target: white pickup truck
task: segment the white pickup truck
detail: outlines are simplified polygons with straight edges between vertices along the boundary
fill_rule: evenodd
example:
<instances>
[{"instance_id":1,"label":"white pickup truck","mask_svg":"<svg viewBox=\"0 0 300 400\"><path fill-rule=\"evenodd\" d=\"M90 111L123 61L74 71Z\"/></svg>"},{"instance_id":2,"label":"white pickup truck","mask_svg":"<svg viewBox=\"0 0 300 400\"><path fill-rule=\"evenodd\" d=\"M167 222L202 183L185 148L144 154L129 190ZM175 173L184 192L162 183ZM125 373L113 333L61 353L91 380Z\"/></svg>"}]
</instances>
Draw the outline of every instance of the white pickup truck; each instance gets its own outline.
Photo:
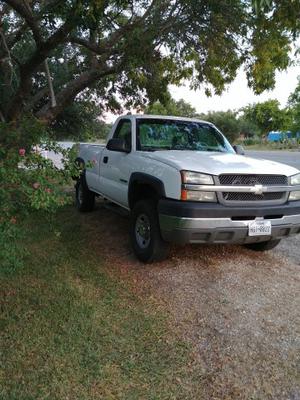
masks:
<instances>
[{"instance_id":1,"label":"white pickup truck","mask_svg":"<svg viewBox=\"0 0 300 400\"><path fill-rule=\"evenodd\" d=\"M160 260L167 255L168 243L173 242L178 244L193 243L233 243L242 244L253 250L269 250L276 246L282 238L300 233L300 171L290 166L269 161L255 159L244 156L241 147L233 147L216 127L210 123L195 119L146 115L126 115L117 119L108 138L107 145L81 144L77 161L82 167L82 173L76 184L76 203L79 211L92 211L96 194L130 211L131 216L130 233L133 249L139 260L149 262Z\"/></svg>"}]
</instances>

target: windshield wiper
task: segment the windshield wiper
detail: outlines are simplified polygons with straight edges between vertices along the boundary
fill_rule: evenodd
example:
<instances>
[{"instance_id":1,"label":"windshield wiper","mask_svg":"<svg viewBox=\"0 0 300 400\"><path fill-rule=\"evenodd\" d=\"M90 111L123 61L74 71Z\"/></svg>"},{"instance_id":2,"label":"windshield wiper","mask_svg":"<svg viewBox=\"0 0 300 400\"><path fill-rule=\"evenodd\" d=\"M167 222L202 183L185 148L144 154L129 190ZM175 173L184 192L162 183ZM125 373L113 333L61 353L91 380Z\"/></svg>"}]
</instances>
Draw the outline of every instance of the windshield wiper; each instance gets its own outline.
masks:
<instances>
[{"instance_id":1,"label":"windshield wiper","mask_svg":"<svg viewBox=\"0 0 300 400\"><path fill-rule=\"evenodd\" d=\"M215 148L211 147L207 147L203 150L205 151L218 152L224 153L225 151Z\"/></svg>"},{"instance_id":2,"label":"windshield wiper","mask_svg":"<svg viewBox=\"0 0 300 400\"><path fill-rule=\"evenodd\" d=\"M171 150L173 149L169 146L161 147L152 147L148 146L150 147L142 147L141 151L151 151L149 152L158 151Z\"/></svg>"}]
</instances>

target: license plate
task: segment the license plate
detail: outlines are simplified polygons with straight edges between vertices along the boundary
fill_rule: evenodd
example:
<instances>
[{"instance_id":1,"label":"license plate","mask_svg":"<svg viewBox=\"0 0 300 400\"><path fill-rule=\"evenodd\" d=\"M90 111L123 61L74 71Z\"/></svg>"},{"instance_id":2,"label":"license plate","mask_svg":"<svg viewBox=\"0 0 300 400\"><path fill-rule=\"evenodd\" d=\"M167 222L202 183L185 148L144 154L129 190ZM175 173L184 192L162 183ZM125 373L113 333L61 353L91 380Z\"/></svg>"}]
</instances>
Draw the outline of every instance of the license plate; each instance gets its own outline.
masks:
<instances>
[{"instance_id":1,"label":"license plate","mask_svg":"<svg viewBox=\"0 0 300 400\"><path fill-rule=\"evenodd\" d=\"M271 221L267 221L263 220L264 221L251 221L249 224L249 228L248 235L251 236L270 236L271 234Z\"/></svg>"}]
</instances>

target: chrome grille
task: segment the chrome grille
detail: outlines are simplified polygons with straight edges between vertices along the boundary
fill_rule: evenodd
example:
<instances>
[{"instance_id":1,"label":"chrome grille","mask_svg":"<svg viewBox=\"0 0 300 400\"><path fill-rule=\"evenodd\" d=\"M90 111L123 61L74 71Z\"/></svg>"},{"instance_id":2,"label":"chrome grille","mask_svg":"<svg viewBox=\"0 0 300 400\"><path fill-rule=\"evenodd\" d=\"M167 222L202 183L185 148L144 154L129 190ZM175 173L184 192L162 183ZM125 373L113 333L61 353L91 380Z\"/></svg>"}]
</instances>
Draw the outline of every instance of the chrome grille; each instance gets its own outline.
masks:
<instances>
[{"instance_id":1,"label":"chrome grille","mask_svg":"<svg viewBox=\"0 0 300 400\"><path fill-rule=\"evenodd\" d=\"M223 197L225 201L246 201L250 202L263 201L269 201L280 200L285 198L286 194L285 192L272 192L266 193L259 195L252 193L229 192L223 192Z\"/></svg>"},{"instance_id":2,"label":"chrome grille","mask_svg":"<svg viewBox=\"0 0 300 400\"><path fill-rule=\"evenodd\" d=\"M226 186L253 186L259 185L266 186L288 186L288 179L285 175L247 174L243 175L233 174L225 174L218 177L218 184ZM219 193L219 200L225 204L247 203L260 204L283 204L287 199L287 192L283 191L273 192L265 192L261 194L258 194L246 192L231 192L228 187L226 187L227 191Z\"/></svg>"},{"instance_id":3,"label":"chrome grille","mask_svg":"<svg viewBox=\"0 0 300 400\"><path fill-rule=\"evenodd\" d=\"M276 185L280 186L288 184L288 178L283 175L237 175L233 174L231 175L220 175L219 180L221 185L247 185L251 186L259 184L269 186L276 186Z\"/></svg>"}]
</instances>

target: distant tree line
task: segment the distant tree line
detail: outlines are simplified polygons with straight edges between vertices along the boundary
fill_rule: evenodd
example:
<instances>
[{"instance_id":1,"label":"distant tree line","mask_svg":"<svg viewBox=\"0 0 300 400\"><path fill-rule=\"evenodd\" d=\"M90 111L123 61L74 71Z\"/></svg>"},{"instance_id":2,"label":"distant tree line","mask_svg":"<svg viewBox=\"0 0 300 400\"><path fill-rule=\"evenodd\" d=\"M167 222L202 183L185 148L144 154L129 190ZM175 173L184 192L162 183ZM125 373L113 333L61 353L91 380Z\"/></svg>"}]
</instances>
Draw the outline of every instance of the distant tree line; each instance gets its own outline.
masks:
<instances>
[{"instance_id":1,"label":"distant tree line","mask_svg":"<svg viewBox=\"0 0 300 400\"><path fill-rule=\"evenodd\" d=\"M213 123L233 142L239 138L263 138L271 131L290 131L293 133L300 132L300 76L294 92L289 97L287 107L281 108L278 100L269 100L259 103L251 104L237 110L217 111L211 111L207 113L200 113L189 103L182 99L176 101L167 93L166 98L164 102L157 101L145 107L142 111L147 114L162 115L170 115L194 118L199 118ZM98 140L105 139L110 130L112 125L104 121L101 108L93 102L86 100L77 100L63 111L52 125L52 128L56 139L70 139L78 141Z\"/></svg>"},{"instance_id":2,"label":"distant tree line","mask_svg":"<svg viewBox=\"0 0 300 400\"><path fill-rule=\"evenodd\" d=\"M171 98L164 104L157 101L144 109L145 113L163 115L171 115L195 118L199 118L213 123L233 142L240 137L247 138L263 138L271 131L290 131L294 134L300 131L300 76L297 85L293 93L289 97L287 106L282 108L278 100L271 99L264 102L251 104L237 110L217 111L211 111L207 113L198 113L194 107L190 104L182 99L177 101Z\"/></svg>"}]
</instances>

